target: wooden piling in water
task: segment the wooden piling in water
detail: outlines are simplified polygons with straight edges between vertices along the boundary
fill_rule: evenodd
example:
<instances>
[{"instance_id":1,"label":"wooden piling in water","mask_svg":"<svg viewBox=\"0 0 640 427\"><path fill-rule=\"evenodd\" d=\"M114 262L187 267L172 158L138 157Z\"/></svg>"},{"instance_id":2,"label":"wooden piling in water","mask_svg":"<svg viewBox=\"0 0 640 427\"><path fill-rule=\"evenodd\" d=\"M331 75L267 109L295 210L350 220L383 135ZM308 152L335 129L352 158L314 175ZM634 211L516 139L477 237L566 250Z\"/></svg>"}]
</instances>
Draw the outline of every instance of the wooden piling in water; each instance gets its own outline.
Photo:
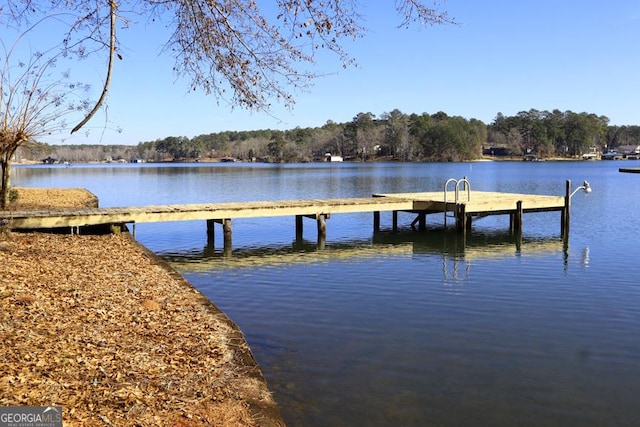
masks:
<instances>
[{"instance_id":1,"label":"wooden piling in water","mask_svg":"<svg viewBox=\"0 0 640 427\"><path fill-rule=\"evenodd\" d=\"M227 247L231 247L232 241L232 228L231 224L232 220L228 218L223 220L222 219L223 233L223 237L225 249Z\"/></svg>"},{"instance_id":2,"label":"wooden piling in water","mask_svg":"<svg viewBox=\"0 0 640 427\"><path fill-rule=\"evenodd\" d=\"M208 243L212 244L215 240L215 221L211 219L207 219L206 221L207 235L207 239Z\"/></svg>"},{"instance_id":3,"label":"wooden piling in water","mask_svg":"<svg viewBox=\"0 0 640 427\"><path fill-rule=\"evenodd\" d=\"M296 215L295 220L295 224L296 240L302 240L303 236L303 215Z\"/></svg>"},{"instance_id":4,"label":"wooden piling in water","mask_svg":"<svg viewBox=\"0 0 640 427\"><path fill-rule=\"evenodd\" d=\"M323 214L316 215L317 225L318 238L326 238L326 220L330 216Z\"/></svg>"},{"instance_id":5,"label":"wooden piling in water","mask_svg":"<svg viewBox=\"0 0 640 427\"><path fill-rule=\"evenodd\" d=\"M215 237L215 224L217 223L222 225L223 231L223 245L225 250L230 250L232 243L232 221L229 217L225 219L206 219L207 235L207 242L210 246L214 247Z\"/></svg>"},{"instance_id":6,"label":"wooden piling in water","mask_svg":"<svg viewBox=\"0 0 640 427\"><path fill-rule=\"evenodd\" d=\"M460 234L464 235L467 230L467 221L468 219L466 213L466 205L463 203L456 205L456 229Z\"/></svg>"}]
</instances>

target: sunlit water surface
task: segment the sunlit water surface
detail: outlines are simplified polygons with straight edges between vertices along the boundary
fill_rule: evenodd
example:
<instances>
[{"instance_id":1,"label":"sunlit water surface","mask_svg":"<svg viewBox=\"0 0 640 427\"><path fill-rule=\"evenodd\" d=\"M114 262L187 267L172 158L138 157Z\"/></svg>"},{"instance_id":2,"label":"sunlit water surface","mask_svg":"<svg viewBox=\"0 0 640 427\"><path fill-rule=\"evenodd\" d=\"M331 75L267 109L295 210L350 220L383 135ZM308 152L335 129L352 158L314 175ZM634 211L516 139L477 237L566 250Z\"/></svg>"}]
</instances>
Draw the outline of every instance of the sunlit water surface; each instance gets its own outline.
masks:
<instances>
[{"instance_id":1,"label":"sunlit water surface","mask_svg":"<svg viewBox=\"0 0 640 427\"><path fill-rule=\"evenodd\" d=\"M240 219L233 222L233 249L230 256L223 250L220 230L213 245L207 245L206 228L202 221L136 225L136 238L166 259L236 322L245 334L289 425L296 426L631 426L640 425L640 228L640 175L619 173L617 168L640 166L637 161L605 162L494 163L249 165L245 164L137 165L15 167L13 181L17 186L85 187L99 197L101 206L118 206L308 198L360 197L383 192L441 191L446 179L467 177L476 190L564 195L566 179L572 180L574 188L588 179L594 191L586 197L581 191L572 198L571 229L567 243L560 237L560 213L525 214L522 244L508 233L508 216L488 217L475 222L465 243L453 231L443 231L443 217L429 216L427 232L411 232L412 215L400 214L400 232L390 232L391 213L382 213L383 232L373 235L371 214L335 214L327 221L327 243L318 244L314 221L306 220L303 241L295 241L294 218Z\"/></svg>"}]
</instances>

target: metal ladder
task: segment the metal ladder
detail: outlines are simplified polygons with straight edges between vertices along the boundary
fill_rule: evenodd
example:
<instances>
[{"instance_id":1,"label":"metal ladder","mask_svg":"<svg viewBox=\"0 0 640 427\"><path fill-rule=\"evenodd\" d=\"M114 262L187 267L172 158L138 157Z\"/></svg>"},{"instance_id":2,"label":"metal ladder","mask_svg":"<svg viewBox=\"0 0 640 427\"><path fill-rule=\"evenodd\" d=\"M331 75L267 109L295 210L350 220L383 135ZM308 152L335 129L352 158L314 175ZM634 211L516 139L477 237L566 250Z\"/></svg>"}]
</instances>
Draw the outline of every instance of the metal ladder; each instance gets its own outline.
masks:
<instances>
[{"instance_id":1,"label":"metal ladder","mask_svg":"<svg viewBox=\"0 0 640 427\"><path fill-rule=\"evenodd\" d=\"M456 211L453 212L453 217L455 217L457 213L457 206L459 202L460 185L461 183L465 186L462 188L467 190L467 201L470 201L470 184L467 178L463 177L462 179L456 180L455 178L451 178L447 180L444 186L444 201L445 205L444 214L444 221L445 229L447 226L447 217L450 215L447 215L448 212L446 208L448 187L451 182L455 183L455 195Z\"/></svg>"}]
</instances>

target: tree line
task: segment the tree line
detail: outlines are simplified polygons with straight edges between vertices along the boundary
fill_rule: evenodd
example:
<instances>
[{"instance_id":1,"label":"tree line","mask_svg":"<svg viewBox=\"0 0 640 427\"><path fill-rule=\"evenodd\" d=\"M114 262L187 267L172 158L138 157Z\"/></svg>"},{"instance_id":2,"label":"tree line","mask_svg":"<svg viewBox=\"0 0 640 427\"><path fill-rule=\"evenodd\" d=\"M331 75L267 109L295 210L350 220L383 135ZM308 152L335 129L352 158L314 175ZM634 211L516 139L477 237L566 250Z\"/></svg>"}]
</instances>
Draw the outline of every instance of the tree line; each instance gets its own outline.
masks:
<instances>
[{"instance_id":1,"label":"tree line","mask_svg":"<svg viewBox=\"0 0 640 427\"><path fill-rule=\"evenodd\" d=\"M227 131L200 135L190 138L183 136L170 136L152 141L141 142L136 146L114 145L54 145L32 144L22 147L16 159L37 160L50 156L60 161L77 162L114 160L169 161L187 161L229 158L247 161L286 162L306 162L320 159L327 153L343 156L347 160L367 161L380 160L411 161L466 161L480 158L484 155L497 154L515 157L530 153L543 157L577 157L594 149L603 150L625 145L640 145L640 126L609 126L607 117L591 113L554 110L550 112L531 109L509 117L499 112L493 122L488 125L479 120L447 115L443 112L415 114L406 114L396 109L376 116L371 113L359 113L350 122L338 123L329 120L321 127L278 130Z\"/></svg>"}]
</instances>

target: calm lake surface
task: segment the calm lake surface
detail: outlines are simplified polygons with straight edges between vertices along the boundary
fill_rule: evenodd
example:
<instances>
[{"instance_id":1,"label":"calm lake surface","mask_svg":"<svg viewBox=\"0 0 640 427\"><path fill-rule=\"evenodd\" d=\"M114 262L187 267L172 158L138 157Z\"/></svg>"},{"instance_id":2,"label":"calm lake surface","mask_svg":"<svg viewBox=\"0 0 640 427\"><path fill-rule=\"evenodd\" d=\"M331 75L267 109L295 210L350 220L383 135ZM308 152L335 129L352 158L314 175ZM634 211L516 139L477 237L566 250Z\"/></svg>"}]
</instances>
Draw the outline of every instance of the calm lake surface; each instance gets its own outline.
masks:
<instances>
[{"instance_id":1,"label":"calm lake surface","mask_svg":"<svg viewBox=\"0 0 640 427\"><path fill-rule=\"evenodd\" d=\"M309 198L360 197L382 192L442 191L446 179L467 177L475 190L563 195L567 178L575 188L588 179L594 191L588 195L579 192L572 198L571 229L567 244L560 237L560 212L525 214L522 245L508 234L509 216L489 217L475 221L465 244L453 231L444 232L442 216L429 216L427 232L411 232L412 215L400 213L401 231L372 234L372 214L334 214L327 222L327 243L318 246L315 221L305 220L304 240L296 242L294 217L234 220L232 255L224 254L219 228L214 246L208 245L204 221L136 225L136 239L165 258L241 327L274 393L287 424L299 426L638 426L640 417L640 174L618 173L618 167L640 167L639 161L605 162L499 162L427 164L307 164L303 165L225 164L58 166L14 167L12 180L15 186L87 188L99 197L101 207L116 206ZM391 213L382 213L382 230L391 229Z\"/></svg>"}]
</instances>

